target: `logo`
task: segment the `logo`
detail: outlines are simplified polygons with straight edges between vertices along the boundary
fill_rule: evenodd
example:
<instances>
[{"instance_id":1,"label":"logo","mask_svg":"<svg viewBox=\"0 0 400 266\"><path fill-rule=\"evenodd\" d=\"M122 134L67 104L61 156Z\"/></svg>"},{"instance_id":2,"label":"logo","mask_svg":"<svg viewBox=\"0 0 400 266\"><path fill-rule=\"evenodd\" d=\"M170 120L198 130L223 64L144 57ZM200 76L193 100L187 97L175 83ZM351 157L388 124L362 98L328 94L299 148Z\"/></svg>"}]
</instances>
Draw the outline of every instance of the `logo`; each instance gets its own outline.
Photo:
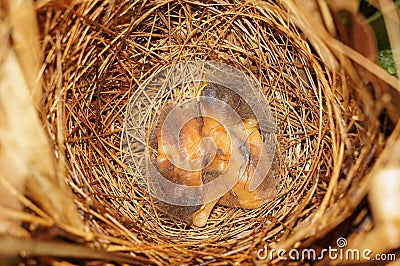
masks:
<instances>
[{"instance_id":1,"label":"logo","mask_svg":"<svg viewBox=\"0 0 400 266\"><path fill-rule=\"evenodd\" d=\"M341 237L336 240L336 247L332 246L328 246L328 248L325 248L318 251L312 248L296 249L292 249L288 250L284 249L278 249L270 248L266 245L262 248L257 251L257 258L260 260L266 260L270 261L276 258L283 261L287 260L292 261L302 261L306 260L315 261L320 261L325 259L332 260L337 260L347 262L354 261L352 262L363 261L395 261L397 256L393 253L385 254L373 254L373 251L370 249L365 249L361 250L353 248L347 248L348 243L346 238Z\"/></svg>"}]
</instances>

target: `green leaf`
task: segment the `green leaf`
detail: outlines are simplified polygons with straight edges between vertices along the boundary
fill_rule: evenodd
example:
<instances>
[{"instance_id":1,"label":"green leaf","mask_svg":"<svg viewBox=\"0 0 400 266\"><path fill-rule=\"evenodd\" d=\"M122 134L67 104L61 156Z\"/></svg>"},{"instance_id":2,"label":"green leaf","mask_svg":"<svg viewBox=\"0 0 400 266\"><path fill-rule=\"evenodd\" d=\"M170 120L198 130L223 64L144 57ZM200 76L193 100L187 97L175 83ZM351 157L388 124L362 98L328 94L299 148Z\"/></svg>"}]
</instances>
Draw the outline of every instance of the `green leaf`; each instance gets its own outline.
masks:
<instances>
[{"instance_id":1,"label":"green leaf","mask_svg":"<svg viewBox=\"0 0 400 266\"><path fill-rule=\"evenodd\" d=\"M397 77L396 69L395 64L393 58L392 51L388 49L384 50L381 50L378 55L379 64L380 64L382 68L383 68L390 74Z\"/></svg>"}]
</instances>

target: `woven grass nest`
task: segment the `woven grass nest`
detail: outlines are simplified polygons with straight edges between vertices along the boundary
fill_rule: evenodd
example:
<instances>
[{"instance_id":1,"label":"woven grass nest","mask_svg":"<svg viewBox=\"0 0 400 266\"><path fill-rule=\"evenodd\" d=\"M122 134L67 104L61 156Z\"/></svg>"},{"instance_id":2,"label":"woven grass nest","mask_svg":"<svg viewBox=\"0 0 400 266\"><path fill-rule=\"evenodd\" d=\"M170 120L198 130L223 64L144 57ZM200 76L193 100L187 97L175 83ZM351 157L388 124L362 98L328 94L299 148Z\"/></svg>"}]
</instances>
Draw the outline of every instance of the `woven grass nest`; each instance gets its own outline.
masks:
<instances>
[{"instance_id":1,"label":"woven grass nest","mask_svg":"<svg viewBox=\"0 0 400 266\"><path fill-rule=\"evenodd\" d=\"M382 204L395 199L381 199L384 193L373 190L388 165L398 173L398 155L393 152L398 145L399 128L389 95L398 96L398 80L374 69L359 67L368 59L336 40L319 23L312 31L305 10L291 1L251 1L148 1L37 1L36 8L44 57L41 69L43 92L38 98L39 113L50 141L50 152L56 159L49 165L55 169L42 182L40 170L32 183L21 190L16 189L13 195L19 199L18 211L5 212L19 227L15 234L26 242L14 242L28 250L31 245L57 240L56 245L67 251L29 252L22 257L36 259L38 264L66 260L74 262L77 258L84 261L169 265L202 265L261 264L283 261L275 256L261 260L259 251L266 248L287 249L321 248L338 245L337 238L347 238L347 249L368 247L378 252L398 251L398 242L389 241L390 233L374 234L374 230L387 233L385 225L396 224L399 233L399 220L391 221L390 211L382 211ZM145 80L169 65L196 60L216 61L235 67L258 83L269 104L276 126L275 176L277 184L277 195L268 203L252 210L216 205L205 227L191 226L167 215L153 204L153 199L136 183L135 174L129 167L121 147L124 123L128 104ZM389 244L377 246L378 237ZM176 91L176 98L191 98ZM161 104L150 99L151 104Z\"/></svg>"}]
</instances>

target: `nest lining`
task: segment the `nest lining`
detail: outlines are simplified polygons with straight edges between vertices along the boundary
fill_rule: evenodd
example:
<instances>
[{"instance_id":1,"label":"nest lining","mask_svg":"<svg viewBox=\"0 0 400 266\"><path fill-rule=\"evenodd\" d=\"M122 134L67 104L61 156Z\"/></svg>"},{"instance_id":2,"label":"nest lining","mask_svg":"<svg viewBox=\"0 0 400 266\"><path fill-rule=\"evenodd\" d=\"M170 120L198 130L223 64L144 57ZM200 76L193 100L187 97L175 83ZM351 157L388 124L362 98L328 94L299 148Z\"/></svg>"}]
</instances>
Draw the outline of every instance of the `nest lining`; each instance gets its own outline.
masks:
<instances>
[{"instance_id":1,"label":"nest lining","mask_svg":"<svg viewBox=\"0 0 400 266\"><path fill-rule=\"evenodd\" d=\"M152 2L141 5L118 1L114 3L92 1L64 10L55 8L41 14L47 22L42 30L45 37L47 60L45 79L48 90L47 104L50 131L57 135L57 128L65 129L65 151L70 167L67 179L84 220L95 233L99 243L107 243L117 250L142 252L158 263L197 262L214 261L219 259L251 262L256 260L256 250L265 243L273 243L289 237L293 228L319 209L332 177L342 170L340 161L335 160L341 142L342 126L353 141L346 143L346 158L357 159L368 132L361 121L354 122L354 117L363 117L363 112L356 102L348 100L350 86L345 79L333 76L315 57L310 47L282 7L274 3L266 3L263 8L247 3L216 2L212 5L190 2ZM145 79L163 67L174 63L196 59L218 61L231 65L248 74L260 83L274 115L278 131L276 157L279 166L276 171L279 187L275 200L255 210L236 209L216 206L205 228L195 228L170 218L152 206L152 199L135 184L135 176L127 173L125 164L121 159L120 143L126 107L131 97ZM64 125L57 124L53 106L59 99L64 101ZM351 181L334 191L329 204L334 204L335 200L345 195ZM349 162L346 171L357 171L357 166ZM63 84L57 84L56 74L62 75ZM62 73L56 73L58 62L62 67ZM372 142L376 135L368 136L368 143ZM57 93L58 86L62 96Z\"/></svg>"}]
</instances>

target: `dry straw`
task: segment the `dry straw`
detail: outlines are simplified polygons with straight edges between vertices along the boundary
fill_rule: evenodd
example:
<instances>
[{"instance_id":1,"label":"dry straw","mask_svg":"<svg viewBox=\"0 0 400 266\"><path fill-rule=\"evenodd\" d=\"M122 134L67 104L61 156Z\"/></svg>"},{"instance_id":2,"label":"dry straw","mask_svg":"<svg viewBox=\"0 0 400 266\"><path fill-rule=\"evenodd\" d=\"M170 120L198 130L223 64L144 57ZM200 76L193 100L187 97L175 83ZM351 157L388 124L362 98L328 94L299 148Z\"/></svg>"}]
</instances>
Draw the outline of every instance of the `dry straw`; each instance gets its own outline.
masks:
<instances>
[{"instance_id":1,"label":"dry straw","mask_svg":"<svg viewBox=\"0 0 400 266\"><path fill-rule=\"evenodd\" d=\"M370 60L333 37L335 26L325 1L315 1L321 16L312 16L294 1L38 1L29 7L30 1L22 1L30 14L30 21L23 21L16 17L19 6L10 1L1 1L0 90L0 192L5 195L0 202L0 256L35 258L37 263L54 263L61 260L109 261L132 264L199 264L203 265L264 264L257 257L257 251L266 244L271 248L300 248L333 246L338 237L348 237L348 247L361 248L369 247L377 252L389 252L399 247L400 221L397 207L387 203L398 202L400 159L396 154L399 144L398 106L392 106L389 94L397 100L400 90L399 81L382 70ZM198 59L219 61L233 66L253 77L261 86L270 104L279 131L277 135L276 174L279 181L278 194L272 202L253 211L216 206L205 228L192 227L170 218L154 206L150 197L135 184L135 173L128 174L120 146L126 107L131 96L147 78L165 66L179 62ZM37 12L39 30L35 28L36 22L32 12ZM40 75L43 81L39 86L35 82ZM20 51L30 51L27 57Z\"/></svg>"}]
</instances>

